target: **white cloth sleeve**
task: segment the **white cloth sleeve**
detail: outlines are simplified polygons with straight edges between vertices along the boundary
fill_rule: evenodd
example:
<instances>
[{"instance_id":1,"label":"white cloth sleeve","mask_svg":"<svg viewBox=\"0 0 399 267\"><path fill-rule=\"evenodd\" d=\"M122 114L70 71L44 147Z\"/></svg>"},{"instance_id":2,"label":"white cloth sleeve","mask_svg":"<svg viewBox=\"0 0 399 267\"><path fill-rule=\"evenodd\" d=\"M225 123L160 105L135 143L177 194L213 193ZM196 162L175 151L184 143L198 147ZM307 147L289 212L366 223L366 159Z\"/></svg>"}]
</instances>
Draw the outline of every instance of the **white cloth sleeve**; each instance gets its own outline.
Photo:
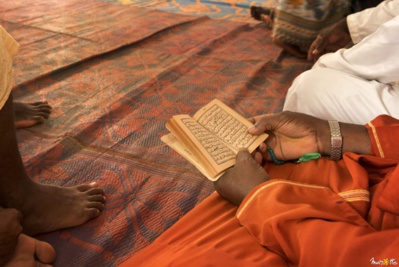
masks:
<instances>
[{"instance_id":1,"label":"white cloth sleeve","mask_svg":"<svg viewBox=\"0 0 399 267\"><path fill-rule=\"evenodd\" d=\"M399 15L398 15L378 28L375 32L365 38L359 43L348 49L341 49L334 53L327 54L321 57L315 64L313 68L328 68L338 70L368 80L375 80L385 84L393 84L399 81Z\"/></svg>"},{"instance_id":2,"label":"white cloth sleeve","mask_svg":"<svg viewBox=\"0 0 399 267\"><path fill-rule=\"evenodd\" d=\"M359 42L372 33L380 26L384 23L390 20L399 14L399 0L386 0L382 2L375 8L370 8L347 16L347 22L350 33L352 40L355 44Z\"/></svg>"}]
</instances>

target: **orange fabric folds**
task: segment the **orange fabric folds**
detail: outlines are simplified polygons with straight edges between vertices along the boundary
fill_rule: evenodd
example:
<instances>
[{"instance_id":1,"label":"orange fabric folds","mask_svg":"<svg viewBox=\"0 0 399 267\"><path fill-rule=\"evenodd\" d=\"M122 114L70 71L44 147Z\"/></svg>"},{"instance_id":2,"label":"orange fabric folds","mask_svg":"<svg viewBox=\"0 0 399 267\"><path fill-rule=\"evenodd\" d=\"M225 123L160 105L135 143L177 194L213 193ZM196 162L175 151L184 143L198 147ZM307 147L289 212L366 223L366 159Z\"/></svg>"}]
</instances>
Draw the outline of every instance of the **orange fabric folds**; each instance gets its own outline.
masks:
<instances>
[{"instance_id":1,"label":"orange fabric folds","mask_svg":"<svg viewBox=\"0 0 399 267\"><path fill-rule=\"evenodd\" d=\"M348 266L399 265L399 170L398 165L399 149L397 140L399 125L397 120L381 115L367 125L372 143L372 155L357 155L353 153L346 153L341 161L336 162L323 158L314 161L298 164L275 165L268 162L266 169L272 179L260 185L252 190L238 209L215 194L199 205L152 244L136 256L128 260L123 266L294 266L306 267L319 266L327 267L334 266Z\"/></svg>"}]
</instances>

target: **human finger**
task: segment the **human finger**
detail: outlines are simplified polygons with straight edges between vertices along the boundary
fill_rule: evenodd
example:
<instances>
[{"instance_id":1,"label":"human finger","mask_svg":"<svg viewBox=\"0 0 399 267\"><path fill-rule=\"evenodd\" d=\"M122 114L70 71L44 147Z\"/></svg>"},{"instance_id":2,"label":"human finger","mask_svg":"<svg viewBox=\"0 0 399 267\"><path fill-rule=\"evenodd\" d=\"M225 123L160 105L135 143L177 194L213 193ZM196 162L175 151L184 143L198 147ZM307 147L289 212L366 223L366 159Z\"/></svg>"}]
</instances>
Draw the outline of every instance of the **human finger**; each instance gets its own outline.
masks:
<instances>
[{"instance_id":1,"label":"human finger","mask_svg":"<svg viewBox=\"0 0 399 267\"><path fill-rule=\"evenodd\" d=\"M261 165L261 163L263 160L263 156L258 153L250 154L247 149L243 149L238 152L235 165L236 173L239 173L241 176L243 172L244 173L250 176L256 176L263 177L265 172L265 171Z\"/></svg>"},{"instance_id":2,"label":"human finger","mask_svg":"<svg viewBox=\"0 0 399 267\"><path fill-rule=\"evenodd\" d=\"M258 148L258 151L263 154L266 153L267 149L267 147L266 143L261 143Z\"/></svg>"},{"instance_id":3,"label":"human finger","mask_svg":"<svg viewBox=\"0 0 399 267\"><path fill-rule=\"evenodd\" d=\"M22 227L20 223L22 219L22 214L17 210L12 208L9 208L5 209L1 209L0 211L2 219L0 224L4 226L2 227L9 233L14 233L15 235L19 235L22 231Z\"/></svg>"},{"instance_id":4,"label":"human finger","mask_svg":"<svg viewBox=\"0 0 399 267\"><path fill-rule=\"evenodd\" d=\"M309 61L313 61L319 57L324 49L327 43L327 38L323 37L321 34L319 34L311 45L309 50L308 53L308 59Z\"/></svg>"},{"instance_id":5,"label":"human finger","mask_svg":"<svg viewBox=\"0 0 399 267\"><path fill-rule=\"evenodd\" d=\"M264 157L262 153L258 151L254 151L252 155L255 160L258 164L262 164Z\"/></svg>"},{"instance_id":6,"label":"human finger","mask_svg":"<svg viewBox=\"0 0 399 267\"><path fill-rule=\"evenodd\" d=\"M243 148L239 150L236 157L237 162L248 161L246 160L252 159L253 159L253 158L249 152L248 149L244 148Z\"/></svg>"},{"instance_id":7,"label":"human finger","mask_svg":"<svg viewBox=\"0 0 399 267\"><path fill-rule=\"evenodd\" d=\"M272 131L277 128L277 127L279 123L279 119L278 121L279 114L266 114L268 115L257 116L259 117L254 117L256 122L255 122L253 127L249 128L248 131L251 134L258 135L263 133L266 131Z\"/></svg>"},{"instance_id":8,"label":"human finger","mask_svg":"<svg viewBox=\"0 0 399 267\"><path fill-rule=\"evenodd\" d=\"M255 156L255 154L253 155L251 155L247 149L240 149L236 157L236 164L235 166L240 169L242 167L249 168L247 167L253 168L251 167L259 166L260 164L257 160L258 159L259 161L259 155L258 155L256 160Z\"/></svg>"},{"instance_id":9,"label":"human finger","mask_svg":"<svg viewBox=\"0 0 399 267\"><path fill-rule=\"evenodd\" d=\"M264 117L272 114L264 114L262 115L258 115L248 119L252 124L254 124L260 120Z\"/></svg>"},{"instance_id":10,"label":"human finger","mask_svg":"<svg viewBox=\"0 0 399 267\"><path fill-rule=\"evenodd\" d=\"M258 164L262 164L265 160L271 160L270 154L268 152L268 148L267 150L268 144L267 146L264 142L263 145L264 148L260 149L259 147L255 152L252 153L253 157Z\"/></svg>"},{"instance_id":11,"label":"human finger","mask_svg":"<svg viewBox=\"0 0 399 267\"><path fill-rule=\"evenodd\" d=\"M268 175L265 170L256 159L253 155L251 155L246 149L244 150L240 150L237 155L237 160L236 164L234 168L236 168L236 173L238 173L241 177L243 173L245 173L247 178L245 183L249 183L250 179L253 183L255 180L255 184L250 185L251 190L253 186L263 182L267 180L268 179Z\"/></svg>"},{"instance_id":12,"label":"human finger","mask_svg":"<svg viewBox=\"0 0 399 267\"><path fill-rule=\"evenodd\" d=\"M9 218L14 221L20 221L22 218L22 214L17 210L13 208L7 208L5 209L1 209L0 212L2 213L2 217L7 218Z\"/></svg>"}]
</instances>

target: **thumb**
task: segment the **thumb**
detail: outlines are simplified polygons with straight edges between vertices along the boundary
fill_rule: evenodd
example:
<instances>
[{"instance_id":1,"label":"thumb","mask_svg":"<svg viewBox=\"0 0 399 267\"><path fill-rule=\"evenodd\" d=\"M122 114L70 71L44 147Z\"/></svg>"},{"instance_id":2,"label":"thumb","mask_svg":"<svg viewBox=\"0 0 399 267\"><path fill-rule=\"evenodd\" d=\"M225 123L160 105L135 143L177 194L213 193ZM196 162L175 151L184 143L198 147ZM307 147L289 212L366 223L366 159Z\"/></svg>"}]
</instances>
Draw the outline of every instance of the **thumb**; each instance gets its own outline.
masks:
<instances>
[{"instance_id":1,"label":"thumb","mask_svg":"<svg viewBox=\"0 0 399 267\"><path fill-rule=\"evenodd\" d=\"M257 135L264 133L266 131L271 131L275 130L278 126L280 122L278 118L279 114L269 114L271 115L266 115L257 120L253 127L252 127L248 129L248 133L252 134Z\"/></svg>"},{"instance_id":2,"label":"thumb","mask_svg":"<svg viewBox=\"0 0 399 267\"><path fill-rule=\"evenodd\" d=\"M236 162L236 166L238 167L242 165L244 166L248 166L248 164L250 164L249 166L255 165L259 165L258 163L249 152L247 149L240 149L238 153L237 152Z\"/></svg>"},{"instance_id":3,"label":"thumb","mask_svg":"<svg viewBox=\"0 0 399 267\"><path fill-rule=\"evenodd\" d=\"M247 158L252 158L251 154L249 153L248 149L244 148L242 148L238 151L236 159L238 163L240 161L245 161L249 159Z\"/></svg>"},{"instance_id":4,"label":"thumb","mask_svg":"<svg viewBox=\"0 0 399 267\"><path fill-rule=\"evenodd\" d=\"M320 34L317 37L316 42L315 40L314 46L312 52L313 54L317 54L321 52L325 47L327 43L327 37Z\"/></svg>"}]
</instances>

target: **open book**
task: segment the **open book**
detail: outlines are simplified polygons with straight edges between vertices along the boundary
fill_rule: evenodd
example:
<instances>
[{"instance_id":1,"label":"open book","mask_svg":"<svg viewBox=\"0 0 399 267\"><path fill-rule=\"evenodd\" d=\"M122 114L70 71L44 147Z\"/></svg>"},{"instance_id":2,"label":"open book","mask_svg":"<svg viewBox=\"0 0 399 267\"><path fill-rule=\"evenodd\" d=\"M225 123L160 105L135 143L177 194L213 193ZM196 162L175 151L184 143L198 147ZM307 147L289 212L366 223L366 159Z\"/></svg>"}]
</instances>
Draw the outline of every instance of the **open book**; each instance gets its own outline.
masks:
<instances>
[{"instance_id":1,"label":"open book","mask_svg":"<svg viewBox=\"0 0 399 267\"><path fill-rule=\"evenodd\" d=\"M162 141L171 147L196 167L211 181L215 181L229 168L235 165L236 161L236 156L240 148L247 148L251 154L269 135L264 134L257 136L249 134L247 129L254 125L245 118L218 100L215 99L195 113L192 117L188 115L175 115L167 122L166 127L171 133L166 135L161 138Z\"/></svg>"}]
</instances>

